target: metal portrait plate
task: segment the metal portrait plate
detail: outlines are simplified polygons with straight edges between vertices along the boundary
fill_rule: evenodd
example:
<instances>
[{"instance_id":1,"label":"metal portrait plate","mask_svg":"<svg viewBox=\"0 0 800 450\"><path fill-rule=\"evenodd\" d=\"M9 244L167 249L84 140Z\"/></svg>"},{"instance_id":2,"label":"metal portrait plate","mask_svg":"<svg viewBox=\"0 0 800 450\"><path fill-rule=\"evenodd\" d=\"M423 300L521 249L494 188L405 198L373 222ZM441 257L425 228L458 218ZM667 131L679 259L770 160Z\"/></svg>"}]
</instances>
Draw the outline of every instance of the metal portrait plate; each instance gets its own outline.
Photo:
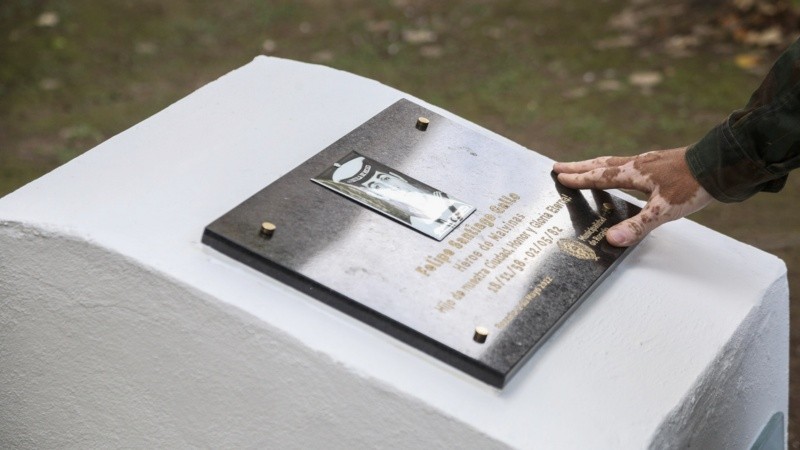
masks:
<instances>
[{"instance_id":1,"label":"metal portrait plate","mask_svg":"<svg viewBox=\"0 0 800 450\"><path fill-rule=\"evenodd\" d=\"M353 151L311 180L317 183L440 241L461 224L476 208L456 199L437 189L420 182L403 173Z\"/></svg>"},{"instance_id":2,"label":"metal portrait plate","mask_svg":"<svg viewBox=\"0 0 800 450\"><path fill-rule=\"evenodd\" d=\"M607 228L639 212L639 208L603 191L576 191L559 185L551 173L552 162L539 154L493 140L407 100L400 100L237 206L205 228L203 243L381 330L493 386L502 388L541 344L631 249L615 248L605 241ZM396 176L377 187L413 192L413 215L427 207L429 219L453 222L441 236L413 224L407 213L398 213L364 198L365 180L378 180L376 170ZM320 183L321 179L352 182L361 192L349 193ZM361 156L360 166L343 175L333 175L337 168ZM414 127L420 116L431 121L425 132ZM423 195L435 195L452 201L427 203ZM267 220L276 226L271 234L262 232L261 224ZM370 190L369 197L383 201L393 197ZM366 171L365 162L375 166Z\"/></svg>"}]
</instances>

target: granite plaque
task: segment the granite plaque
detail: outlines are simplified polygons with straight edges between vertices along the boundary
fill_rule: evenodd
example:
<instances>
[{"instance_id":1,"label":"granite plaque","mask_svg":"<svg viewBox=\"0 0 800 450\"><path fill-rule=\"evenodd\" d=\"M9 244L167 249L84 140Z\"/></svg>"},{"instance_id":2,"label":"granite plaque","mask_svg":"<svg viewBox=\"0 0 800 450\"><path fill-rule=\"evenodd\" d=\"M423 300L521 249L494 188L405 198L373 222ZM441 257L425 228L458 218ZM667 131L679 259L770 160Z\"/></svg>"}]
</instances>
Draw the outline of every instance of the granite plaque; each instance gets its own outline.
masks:
<instances>
[{"instance_id":1,"label":"granite plaque","mask_svg":"<svg viewBox=\"0 0 800 450\"><path fill-rule=\"evenodd\" d=\"M204 232L203 243L381 330L493 386L502 388L555 329L631 249L614 248L604 239L606 229L639 212L639 208L603 191L576 191L559 185L551 173L552 161L536 153L486 137L407 100L400 100L211 223ZM424 131L414 126L421 116L430 124ZM267 232L261 229L264 222L275 224ZM363 185L370 180L380 182L372 187ZM422 225L411 216L424 219ZM344 172L334 173L349 164Z\"/></svg>"}]
</instances>

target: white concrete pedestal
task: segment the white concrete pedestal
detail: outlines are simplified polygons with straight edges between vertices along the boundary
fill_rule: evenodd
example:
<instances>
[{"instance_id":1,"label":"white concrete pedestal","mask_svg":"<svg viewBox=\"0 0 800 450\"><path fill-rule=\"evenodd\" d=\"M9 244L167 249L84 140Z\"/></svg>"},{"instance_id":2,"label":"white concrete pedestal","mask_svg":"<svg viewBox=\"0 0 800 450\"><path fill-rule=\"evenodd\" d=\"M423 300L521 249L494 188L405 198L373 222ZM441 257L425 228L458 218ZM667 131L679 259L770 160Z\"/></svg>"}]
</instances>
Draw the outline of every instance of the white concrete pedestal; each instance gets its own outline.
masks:
<instances>
[{"instance_id":1,"label":"white concrete pedestal","mask_svg":"<svg viewBox=\"0 0 800 450\"><path fill-rule=\"evenodd\" d=\"M327 68L273 58L260 57L0 201L0 448L235 447L260 448L465 448L608 449L685 447L708 449L748 448L773 413L788 411L788 295L785 266L779 259L683 219L654 232L601 286L526 365L504 391L497 390L202 245L200 240L204 226L404 95L379 83ZM496 139L504 139L437 108L430 108Z\"/></svg>"}]
</instances>

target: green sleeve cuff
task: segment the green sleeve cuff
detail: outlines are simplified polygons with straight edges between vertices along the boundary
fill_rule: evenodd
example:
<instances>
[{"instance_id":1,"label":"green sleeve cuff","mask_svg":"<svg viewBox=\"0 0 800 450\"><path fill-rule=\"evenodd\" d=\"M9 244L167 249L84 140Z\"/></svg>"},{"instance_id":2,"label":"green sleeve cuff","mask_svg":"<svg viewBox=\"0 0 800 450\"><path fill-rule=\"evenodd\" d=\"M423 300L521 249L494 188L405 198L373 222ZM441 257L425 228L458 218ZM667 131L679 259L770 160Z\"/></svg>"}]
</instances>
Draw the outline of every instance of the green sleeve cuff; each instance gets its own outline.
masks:
<instances>
[{"instance_id":1,"label":"green sleeve cuff","mask_svg":"<svg viewBox=\"0 0 800 450\"><path fill-rule=\"evenodd\" d=\"M699 141L688 148L685 157L686 162L694 178L717 200L729 203L742 201L761 191L778 192L786 183L786 175L778 176L766 168L763 162L754 160L749 156L747 151L737 140L730 126L730 118L713 129Z\"/></svg>"}]
</instances>

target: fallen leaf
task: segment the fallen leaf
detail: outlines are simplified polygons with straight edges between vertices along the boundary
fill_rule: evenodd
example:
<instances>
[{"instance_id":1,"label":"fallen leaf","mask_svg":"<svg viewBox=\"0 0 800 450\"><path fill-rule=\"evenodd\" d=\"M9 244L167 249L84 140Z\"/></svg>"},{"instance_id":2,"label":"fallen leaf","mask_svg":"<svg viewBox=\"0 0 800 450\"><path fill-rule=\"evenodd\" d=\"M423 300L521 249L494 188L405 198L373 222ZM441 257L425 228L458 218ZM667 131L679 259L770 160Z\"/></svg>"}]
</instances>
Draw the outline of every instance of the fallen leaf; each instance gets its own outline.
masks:
<instances>
[{"instance_id":1,"label":"fallen leaf","mask_svg":"<svg viewBox=\"0 0 800 450\"><path fill-rule=\"evenodd\" d=\"M367 22L367 27L366 25L367 30L373 33L384 33L390 31L392 28L393 22L389 20L382 20L378 21L371 21Z\"/></svg>"},{"instance_id":2,"label":"fallen leaf","mask_svg":"<svg viewBox=\"0 0 800 450\"><path fill-rule=\"evenodd\" d=\"M262 49L265 53L269 54L274 52L277 48L277 44L275 40L270 39L266 39L262 44Z\"/></svg>"},{"instance_id":3,"label":"fallen leaf","mask_svg":"<svg viewBox=\"0 0 800 450\"><path fill-rule=\"evenodd\" d=\"M81 140L90 141L97 143L101 142L103 139L103 135L99 130L88 124L79 124L66 127L59 130L58 134L60 138L66 141L77 141Z\"/></svg>"},{"instance_id":4,"label":"fallen leaf","mask_svg":"<svg viewBox=\"0 0 800 450\"><path fill-rule=\"evenodd\" d=\"M752 6L753 7L756 2L756 0L733 0L733 2L734 6L743 11L749 10Z\"/></svg>"},{"instance_id":5,"label":"fallen leaf","mask_svg":"<svg viewBox=\"0 0 800 450\"><path fill-rule=\"evenodd\" d=\"M589 92L588 88L581 86L582 87L575 88L565 92L562 95L566 98L573 99L585 97Z\"/></svg>"},{"instance_id":6,"label":"fallen leaf","mask_svg":"<svg viewBox=\"0 0 800 450\"><path fill-rule=\"evenodd\" d=\"M645 71L641 72L636 72L632 73L629 77L629 82L633 85L641 88L648 89L653 87L657 85L663 81L663 76L661 73L654 71Z\"/></svg>"},{"instance_id":7,"label":"fallen leaf","mask_svg":"<svg viewBox=\"0 0 800 450\"><path fill-rule=\"evenodd\" d=\"M618 91L622 89L622 83L615 79L605 79L607 80L602 80L597 83L597 88L602 91Z\"/></svg>"},{"instance_id":8,"label":"fallen leaf","mask_svg":"<svg viewBox=\"0 0 800 450\"><path fill-rule=\"evenodd\" d=\"M53 27L57 25L60 20L60 16L56 12L48 11L43 13L37 18L36 25L42 27Z\"/></svg>"},{"instance_id":9,"label":"fallen leaf","mask_svg":"<svg viewBox=\"0 0 800 450\"><path fill-rule=\"evenodd\" d=\"M627 30L632 30L637 28L642 19L640 14L630 8L626 8L609 19L609 25L613 28Z\"/></svg>"},{"instance_id":10,"label":"fallen leaf","mask_svg":"<svg viewBox=\"0 0 800 450\"><path fill-rule=\"evenodd\" d=\"M157 45L152 42L137 42L135 45L134 51L139 54L146 55L152 55L156 53L158 49Z\"/></svg>"},{"instance_id":11,"label":"fallen leaf","mask_svg":"<svg viewBox=\"0 0 800 450\"><path fill-rule=\"evenodd\" d=\"M752 69L757 67L761 64L762 60L761 55L756 54L752 53L746 53L742 54L735 55L734 61L735 65L740 68L747 70Z\"/></svg>"},{"instance_id":12,"label":"fallen leaf","mask_svg":"<svg viewBox=\"0 0 800 450\"><path fill-rule=\"evenodd\" d=\"M417 45L435 42L437 39L436 33L431 30L427 29L408 29L402 31L402 39L406 42Z\"/></svg>"},{"instance_id":13,"label":"fallen leaf","mask_svg":"<svg viewBox=\"0 0 800 450\"><path fill-rule=\"evenodd\" d=\"M436 58L440 58L444 52L442 46L431 45L427 45L420 48L420 55L424 57L433 59Z\"/></svg>"},{"instance_id":14,"label":"fallen leaf","mask_svg":"<svg viewBox=\"0 0 800 450\"><path fill-rule=\"evenodd\" d=\"M323 50L313 54L311 57L311 60L316 63L327 63L333 60L335 55L332 51L328 50Z\"/></svg>"},{"instance_id":15,"label":"fallen leaf","mask_svg":"<svg viewBox=\"0 0 800 450\"><path fill-rule=\"evenodd\" d=\"M63 83L59 80L54 78L45 78L40 81L39 85L42 90L48 91L52 91L57 89L61 87Z\"/></svg>"},{"instance_id":16,"label":"fallen leaf","mask_svg":"<svg viewBox=\"0 0 800 450\"><path fill-rule=\"evenodd\" d=\"M677 35L671 37L667 39L664 45L667 50L676 51L680 51L685 50L689 48L697 47L700 43L700 39L696 36L692 35Z\"/></svg>"},{"instance_id":17,"label":"fallen leaf","mask_svg":"<svg viewBox=\"0 0 800 450\"><path fill-rule=\"evenodd\" d=\"M743 41L747 44L765 47L781 45L783 42L783 32L779 26L774 26L760 32L755 31L751 31L746 34Z\"/></svg>"}]
</instances>

